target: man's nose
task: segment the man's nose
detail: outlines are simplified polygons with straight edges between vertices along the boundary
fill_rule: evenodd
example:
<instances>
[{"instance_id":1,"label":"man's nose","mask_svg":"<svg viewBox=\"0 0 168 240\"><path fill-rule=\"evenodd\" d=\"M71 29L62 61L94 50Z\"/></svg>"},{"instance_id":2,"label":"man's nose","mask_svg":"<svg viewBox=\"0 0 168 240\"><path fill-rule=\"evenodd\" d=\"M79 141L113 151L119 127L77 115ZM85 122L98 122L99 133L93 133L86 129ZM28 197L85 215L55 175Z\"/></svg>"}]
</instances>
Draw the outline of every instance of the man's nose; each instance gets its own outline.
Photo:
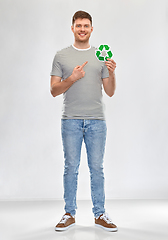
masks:
<instances>
[{"instance_id":1,"label":"man's nose","mask_svg":"<svg viewBox=\"0 0 168 240\"><path fill-rule=\"evenodd\" d=\"M85 30L84 26L81 26L81 31L84 31Z\"/></svg>"}]
</instances>

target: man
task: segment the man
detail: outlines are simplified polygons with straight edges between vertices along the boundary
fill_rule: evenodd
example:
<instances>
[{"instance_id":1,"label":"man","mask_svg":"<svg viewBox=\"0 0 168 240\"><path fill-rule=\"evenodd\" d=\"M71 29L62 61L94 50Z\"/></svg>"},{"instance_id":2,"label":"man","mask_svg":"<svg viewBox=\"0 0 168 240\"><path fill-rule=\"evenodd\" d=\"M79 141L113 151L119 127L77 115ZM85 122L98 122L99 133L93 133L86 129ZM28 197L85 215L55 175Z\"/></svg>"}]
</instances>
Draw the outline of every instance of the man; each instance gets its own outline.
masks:
<instances>
[{"instance_id":1,"label":"man","mask_svg":"<svg viewBox=\"0 0 168 240\"><path fill-rule=\"evenodd\" d=\"M60 222L56 225L55 230L62 231L67 229L75 224L76 202L76 198L78 171L80 160L82 141L84 140L86 148L91 182L91 194L93 205L93 211L96 225L108 231L117 231L117 227L112 222L105 212L104 204L105 200L104 185L103 160L106 137L106 124L103 110L102 95L102 85L107 95L111 97L115 93L116 83L114 71L116 67L116 63L112 59L108 59L105 63L98 60L95 55L96 48L90 46L89 39L93 30L92 23L92 17L86 12L82 11L78 11L73 16L71 29L74 35L74 44L58 52L55 56L53 63L51 74L51 93L54 97L63 93L64 98L62 119L61 125L63 146L65 162L64 171L64 189L65 213Z\"/></svg>"}]
</instances>

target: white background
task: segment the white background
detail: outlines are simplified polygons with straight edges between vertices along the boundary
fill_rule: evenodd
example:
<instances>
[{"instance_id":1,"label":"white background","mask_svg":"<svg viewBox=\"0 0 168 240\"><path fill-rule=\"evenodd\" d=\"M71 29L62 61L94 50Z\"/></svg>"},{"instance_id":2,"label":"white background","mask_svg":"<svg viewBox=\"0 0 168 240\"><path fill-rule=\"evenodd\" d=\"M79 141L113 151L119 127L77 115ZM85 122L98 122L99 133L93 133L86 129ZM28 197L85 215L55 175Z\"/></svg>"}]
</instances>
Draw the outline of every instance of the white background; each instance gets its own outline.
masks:
<instances>
[{"instance_id":1,"label":"white background","mask_svg":"<svg viewBox=\"0 0 168 240\"><path fill-rule=\"evenodd\" d=\"M68 46L73 43L73 35L70 29L72 16L78 9L87 11L92 15L94 29L91 39L91 45L98 46L106 43L111 46L117 66L116 72L117 82L117 89L115 95L111 98L104 95L108 132L104 167L105 171L106 199L136 199L164 199L168 198L168 101L168 2L164 0L84 0L0 0L0 45L1 49L0 60L0 199L62 199L63 193L62 175L64 166L60 128L62 101L62 95L53 99L49 90L51 66L56 51ZM90 199L90 192L89 173L85 151L83 146L79 178L78 199Z\"/></svg>"}]
</instances>

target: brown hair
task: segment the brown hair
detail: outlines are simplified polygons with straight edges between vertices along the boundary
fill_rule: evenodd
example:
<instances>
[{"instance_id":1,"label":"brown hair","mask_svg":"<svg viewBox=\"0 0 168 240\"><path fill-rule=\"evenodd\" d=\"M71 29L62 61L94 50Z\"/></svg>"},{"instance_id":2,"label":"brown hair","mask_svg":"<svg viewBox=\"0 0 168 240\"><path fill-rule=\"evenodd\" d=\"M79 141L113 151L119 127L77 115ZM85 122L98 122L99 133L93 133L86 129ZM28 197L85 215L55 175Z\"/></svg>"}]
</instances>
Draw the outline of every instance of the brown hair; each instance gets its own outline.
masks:
<instances>
[{"instance_id":1,"label":"brown hair","mask_svg":"<svg viewBox=\"0 0 168 240\"><path fill-rule=\"evenodd\" d=\"M75 20L79 18L84 19L82 18L86 18L90 20L91 24L92 27L92 18L90 14L84 11L77 11L73 16L72 21L72 25L74 25Z\"/></svg>"}]
</instances>

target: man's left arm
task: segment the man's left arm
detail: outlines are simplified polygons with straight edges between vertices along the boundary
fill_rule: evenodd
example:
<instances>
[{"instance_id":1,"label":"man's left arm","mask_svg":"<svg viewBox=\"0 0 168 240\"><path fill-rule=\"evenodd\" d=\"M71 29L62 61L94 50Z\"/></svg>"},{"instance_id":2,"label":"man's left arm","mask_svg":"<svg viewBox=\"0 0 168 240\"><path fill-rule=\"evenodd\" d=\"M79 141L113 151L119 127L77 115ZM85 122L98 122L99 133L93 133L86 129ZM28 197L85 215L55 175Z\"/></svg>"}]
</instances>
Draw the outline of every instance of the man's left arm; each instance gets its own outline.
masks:
<instances>
[{"instance_id":1,"label":"man's left arm","mask_svg":"<svg viewBox=\"0 0 168 240\"><path fill-rule=\"evenodd\" d=\"M106 93L109 97L112 97L114 95L116 87L116 83L115 72L114 73L116 66L116 64L114 60L112 59L107 59L109 60L105 62L105 64L107 67L109 72L109 76L108 78L104 78L102 79L103 81L103 86Z\"/></svg>"}]
</instances>

